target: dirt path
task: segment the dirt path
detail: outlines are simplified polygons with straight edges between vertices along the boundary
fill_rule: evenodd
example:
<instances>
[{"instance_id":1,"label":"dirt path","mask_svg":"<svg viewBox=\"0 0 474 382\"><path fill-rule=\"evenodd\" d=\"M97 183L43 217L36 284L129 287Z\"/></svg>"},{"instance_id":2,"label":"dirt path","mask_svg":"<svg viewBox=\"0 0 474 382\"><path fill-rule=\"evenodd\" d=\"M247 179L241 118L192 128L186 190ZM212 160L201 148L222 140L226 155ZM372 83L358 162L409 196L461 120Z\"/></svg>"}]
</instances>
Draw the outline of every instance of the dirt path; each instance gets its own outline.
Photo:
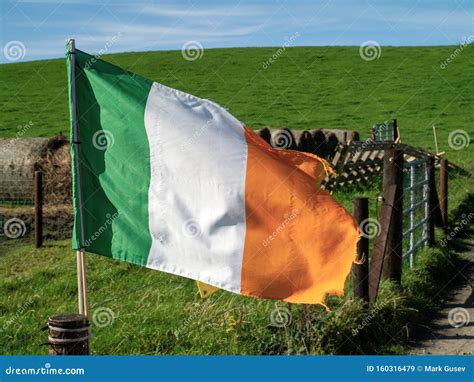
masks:
<instances>
[{"instance_id":1,"label":"dirt path","mask_svg":"<svg viewBox=\"0 0 474 382\"><path fill-rule=\"evenodd\" d=\"M474 243L470 242L468 246L470 250L462 254L462 258L467 262L462 271L462 282L459 288L453 291L450 297L445 303L437 316L429 325L431 329L416 345L411 351L412 354L453 354L457 355L468 354L474 354L474 294L473 290L474 286Z\"/></svg>"}]
</instances>

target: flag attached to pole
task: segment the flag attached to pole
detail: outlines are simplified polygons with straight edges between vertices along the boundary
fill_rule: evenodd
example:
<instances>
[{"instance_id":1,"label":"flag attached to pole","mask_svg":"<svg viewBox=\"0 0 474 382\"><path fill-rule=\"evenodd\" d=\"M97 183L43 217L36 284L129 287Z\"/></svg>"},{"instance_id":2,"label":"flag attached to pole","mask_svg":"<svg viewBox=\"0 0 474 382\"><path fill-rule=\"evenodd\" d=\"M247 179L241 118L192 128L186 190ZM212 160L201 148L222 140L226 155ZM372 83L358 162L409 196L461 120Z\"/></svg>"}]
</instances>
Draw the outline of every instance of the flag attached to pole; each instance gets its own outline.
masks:
<instances>
[{"instance_id":1,"label":"flag attached to pole","mask_svg":"<svg viewBox=\"0 0 474 382\"><path fill-rule=\"evenodd\" d=\"M358 230L353 218L317 184L325 175L327 163L313 155L295 151L274 149L219 105L143 78L76 49L75 56L77 121L79 125L78 148L73 152L73 177L75 221L72 247L196 280L214 287L253 297L277 299L299 303L321 303L327 293L342 293L345 280L355 259ZM82 205L82 232L78 207L78 177L80 173L83 198Z\"/></svg>"}]
</instances>

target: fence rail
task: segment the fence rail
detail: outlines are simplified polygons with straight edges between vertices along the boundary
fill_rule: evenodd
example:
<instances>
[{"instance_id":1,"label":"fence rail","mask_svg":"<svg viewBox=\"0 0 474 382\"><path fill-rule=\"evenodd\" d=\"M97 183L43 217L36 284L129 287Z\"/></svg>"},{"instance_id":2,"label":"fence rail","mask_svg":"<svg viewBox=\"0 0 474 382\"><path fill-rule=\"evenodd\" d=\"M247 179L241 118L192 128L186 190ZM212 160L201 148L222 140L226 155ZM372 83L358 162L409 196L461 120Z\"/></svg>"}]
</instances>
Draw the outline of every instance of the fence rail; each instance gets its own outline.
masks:
<instances>
[{"instance_id":1,"label":"fence rail","mask_svg":"<svg viewBox=\"0 0 474 382\"><path fill-rule=\"evenodd\" d=\"M430 202L430 157L425 157L404 164L404 192L408 195L409 207L403 211L404 217L408 217L408 228L402 232L404 241L408 240L407 245L404 245L404 252L403 256L409 258L410 269L413 267L415 254L418 248L429 246Z\"/></svg>"},{"instance_id":2,"label":"fence rail","mask_svg":"<svg viewBox=\"0 0 474 382\"><path fill-rule=\"evenodd\" d=\"M383 167L383 159L385 151L391 149L399 149L404 151L405 161L410 162L429 157L434 157L435 163L439 163L441 158L422 149L405 144L397 143L390 141L368 141L356 141L345 144L339 144L336 149L335 154L332 161L332 165L335 170L335 174L326 177L322 183L322 187L328 190L333 190L338 187L358 182L369 180L381 174Z\"/></svg>"}]
</instances>

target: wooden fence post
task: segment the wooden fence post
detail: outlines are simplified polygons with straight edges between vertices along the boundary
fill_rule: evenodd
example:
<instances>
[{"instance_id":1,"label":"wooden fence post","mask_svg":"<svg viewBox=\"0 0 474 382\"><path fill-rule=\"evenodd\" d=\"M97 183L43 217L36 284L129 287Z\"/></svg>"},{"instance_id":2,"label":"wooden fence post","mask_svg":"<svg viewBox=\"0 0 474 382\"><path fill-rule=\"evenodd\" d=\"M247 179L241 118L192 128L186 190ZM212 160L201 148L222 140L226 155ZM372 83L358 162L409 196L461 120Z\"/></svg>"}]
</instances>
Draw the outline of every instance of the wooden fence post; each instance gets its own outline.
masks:
<instances>
[{"instance_id":1,"label":"wooden fence post","mask_svg":"<svg viewBox=\"0 0 474 382\"><path fill-rule=\"evenodd\" d=\"M440 162L440 209L441 215L442 225L445 229L448 225L448 161L445 159L441 159Z\"/></svg>"},{"instance_id":2,"label":"wooden fence post","mask_svg":"<svg viewBox=\"0 0 474 382\"><path fill-rule=\"evenodd\" d=\"M369 283L368 268L369 256L368 252L369 248L369 240L367 236L361 236L361 237L357 245L357 253L356 260L352 267L354 294L354 296L368 302L369 300ZM362 223L367 220L369 216L368 203L368 198L354 198L352 202L353 204L353 215L360 228Z\"/></svg>"},{"instance_id":3,"label":"wooden fence post","mask_svg":"<svg viewBox=\"0 0 474 382\"><path fill-rule=\"evenodd\" d=\"M43 177L41 171L35 171L34 176L34 211L35 243L35 247L39 249L42 245L43 239Z\"/></svg>"},{"instance_id":4,"label":"wooden fence post","mask_svg":"<svg viewBox=\"0 0 474 382\"><path fill-rule=\"evenodd\" d=\"M78 314L59 314L49 318L48 323L48 335L49 355L89 355L89 344L90 332L88 319L84 315Z\"/></svg>"},{"instance_id":5,"label":"wooden fence post","mask_svg":"<svg viewBox=\"0 0 474 382\"><path fill-rule=\"evenodd\" d=\"M371 303L376 300L385 259L387 252L387 247L389 230L392 225L392 220L394 213L393 205L395 204L395 196L397 192L397 185L391 185L385 190L379 217L379 228L374 241L374 245L371 259L370 260L369 285L369 296Z\"/></svg>"},{"instance_id":6,"label":"wooden fence post","mask_svg":"<svg viewBox=\"0 0 474 382\"><path fill-rule=\"evenodd\" d=\"M404 165L403 150L397 149L389 149L385 151L384 159L383 178L383 197L388 200L386 194L391 186L396 186L391 221L387 231L387 238L385 255L381 275L383 279L390 279L399 283L401 282L403 242L403 173Z\"/></svg>"}]
</instances>

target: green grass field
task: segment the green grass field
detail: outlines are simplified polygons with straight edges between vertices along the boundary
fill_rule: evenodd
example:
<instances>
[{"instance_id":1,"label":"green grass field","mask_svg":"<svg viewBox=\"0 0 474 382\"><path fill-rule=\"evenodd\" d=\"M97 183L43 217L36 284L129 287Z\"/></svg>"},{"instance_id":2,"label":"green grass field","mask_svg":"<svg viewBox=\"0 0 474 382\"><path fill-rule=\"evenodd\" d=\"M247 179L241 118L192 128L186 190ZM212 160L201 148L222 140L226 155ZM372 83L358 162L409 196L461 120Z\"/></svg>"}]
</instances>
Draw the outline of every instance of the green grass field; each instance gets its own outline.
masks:
<instances>
[{"instance_id":1,"label":"green grass field","mask_svg":"<svg viewBox=\"0 0 474 382\"><path fill-rule=\"evenodd\" d=\"M93 351L100 354L193 353L213 354L218 353L250 353L259 352L258 346L265 346L252 339L261 338L270 322L271 309L285 304L245 298L227 293L216 295L202 302L193 281L93 255L88 255L88 286L91 317L97 310L94 330ZM44 353L47 349L38 345L46 339L40 329L47 317L57 312L73 312L77 310L77 292L75 272L75 255L68 243L60 242L47 245L44 249L32 251L31 244L19 245L2 257L0 264L0 272L2 276L0 304L2 339L1 353ZM24 305L28 312L17 314ZM240 329L244 324L245 332Z\"/></svg>"},{"instance_id":2,"label":"green grass field","mask_svg":"<svg viewBox=\"0 0 474 382\"><path fill-rule=\"evenodd\" d=\"M427 148L433 148L431 125L436 124L439 130L441 150L449 150L447 139L449 132L455 128L474 132L470 113L474 97L472 85L474 74L470 68L474 59L474 50L470 45L443 70L439 65L457 48L453 46L400 48L383 47L380 59L369 62L362 60L357 47L313 47L289 48L265 70L262 65L276 52L276 48L206 49L202 58L192 62L184 60L180 51L103 55L104 59L150 79L217 102L229 109L234 115L252 127L258 128L264 126L300 128L345 128L357 130L365 137L372 122L387 120L394 117L398 118L403 140L413 144L422 144ZM52 60L17 64L0 65L0 137L13 136L17 127L32 121L35 125L25 133L29 136L49 136L68 130L67 86L65 60Z\"/></svg>"},{"instance_id":3,"label":"green grass field","mask_svg":"<svg viewBox=\"0 0 474 382\"><path fill-rule=\"evenodd\" d=\"M448 135L457 130L463 130L472 138L474 127L472 120L472 105L474 101L474 72L470 69L474 61L474 49L470 44L443 70L440 65L456 50L457 46L427 47L382 47L380 59L365 62L360 56L358 47L304 47L288 48L265 70L264 63L277 52L277 48L206 49L202 58L195 61L186 61L179 51L132 53L105 55L102 58L138 74L164 84L219 103L250 127L335 128L358 130L363 140L369 136L370 127L376 122L397 118L403 142L434 151L433 124L437 126L439 138L439 150L447 153L447 158L469 171L474 171L474 144L457 151L449 146ZM61 132L67 135L69 128L66 67L64 59L0 65L0 137L27 136L52 136ZM452 187L453 206L457 205L474 186L472 179L464 178Z\"/></svg>"},{"instance_id":4,"label":"green grass field","mask_svg":"<svg viewBox=\"0 0 474 382\"><path fill-rule=\"evenodd\" d=\"M339 47L289 48L265 70L262 65L276 52L276 48L218 49L206 50L202 58L193 62L185 61L179 51L117 54L102 58L153 80L219 103L251 127L340 128L358 130L364 140L374 122L397 117L403 142L434 151L432 124L438 127L440 151L446 151L446 157L469 172L474 170L473 143L457 151L448 144L449 133L463 129L471 138L474 133L472 106L474 100L473 75L474 50L469 46L444 70L439 66L456 48L455 46L402 48L383 47L380 59L369 62L362 60L357 47ZM221 292L204 301L200 299L192 281L95 256L88 255L91 313L102 311L114 319L106 327L94 324L92 348L95 354L240 354L402 352L406 335L423 315L411 316L412 305L421 302L424 308L430 308L430 296L423 291L411 292L416 284L432 286L443 278L435 272L429 256L422 259L419 272L406 275L407 292L387 287L388 304L371 316L377 318L356 337L349 332L367 316L359 305L348 300L330 299L329 306L341 308L324 314L321 307L309 307L310 320L305 319L306 310L278 302L255 300ZM50 314L76 310L75 258L67 242L49 242L42 250L34 250L30 243L0 245L0 353L19 354L46 353L45 333L40 331ZM0 137L27 136L49 136L68 131L68 116L66 71L64 59L15 64L0 65ZM454 212L474 189L472 176L453 173L450 182L450 211ZM353 196L370 196L371 212L375 212L375 198L380 192L380 184L376 182L370 186L357 186L337 191L334 196L349 209ZM277 306L290 308L293 319L291 326L279 329L271 326L271 313ZM455 260L444 254L433 250L440 268L445 268ZM387 322L386 316L392 319L382 331L376 324L377 319Z\"/></svg>"},{"instance_id":5,"label":"green grass field","mask_svg":"<svg viewBox=\"0 0 474 382\"><path fill-rule=\"evenodd\" d=\"M359 300L352 300L349 284L345 298L330 297L325 301L332 311L327 312L320 306L306 306L286 304L278 301L252 299L221 291L204 300L200 299L194 281L89 254L87 258L88 272L89 311L92 328L92 354L388 354L401 354L418 327L426 324L460 266L454 253L435 250L426 250L417 256L416 269L403 274L403 290L389 283L382 284L377 304L365 311ZM75 255L67 242L50 242L38 251L29 243L0 246L0 334L0 354L46 354L47 335L42 329L50 315L77 311L77 297Z\"/></svg>"}]
</instances>

